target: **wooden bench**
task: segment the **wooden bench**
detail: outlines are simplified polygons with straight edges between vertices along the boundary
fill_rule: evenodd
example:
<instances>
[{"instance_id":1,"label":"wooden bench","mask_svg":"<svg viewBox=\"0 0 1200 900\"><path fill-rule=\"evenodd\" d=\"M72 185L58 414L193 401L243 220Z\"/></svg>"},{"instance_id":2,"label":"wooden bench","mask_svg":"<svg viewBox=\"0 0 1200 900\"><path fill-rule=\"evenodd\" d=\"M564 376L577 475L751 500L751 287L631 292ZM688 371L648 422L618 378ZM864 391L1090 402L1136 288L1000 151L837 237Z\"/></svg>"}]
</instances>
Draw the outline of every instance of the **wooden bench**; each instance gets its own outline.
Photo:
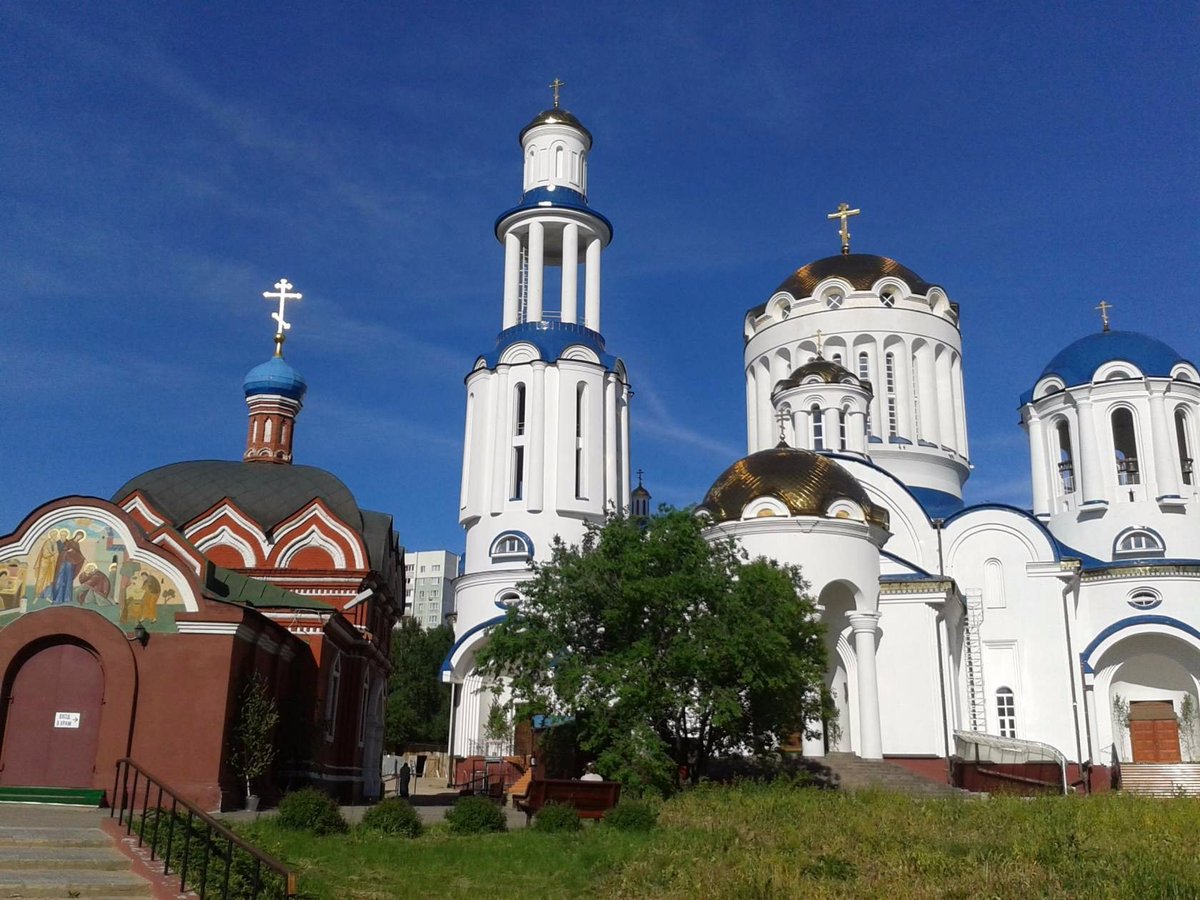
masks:
<instances>
[{"instance_id":1,"label":"wooden bench","mask_svg":"<svg viewBox=\"0 0 1200 900\"><path fill-rule=\"evenodd\" d=\"M513 795L514 805L526 814L527 822L547 803L555 802L573 806L580 818L599 819L617 805L621 785L617 782L569 780L565 779L543 779L531 781L524 796Z\"/></svg>"}]
</instances>

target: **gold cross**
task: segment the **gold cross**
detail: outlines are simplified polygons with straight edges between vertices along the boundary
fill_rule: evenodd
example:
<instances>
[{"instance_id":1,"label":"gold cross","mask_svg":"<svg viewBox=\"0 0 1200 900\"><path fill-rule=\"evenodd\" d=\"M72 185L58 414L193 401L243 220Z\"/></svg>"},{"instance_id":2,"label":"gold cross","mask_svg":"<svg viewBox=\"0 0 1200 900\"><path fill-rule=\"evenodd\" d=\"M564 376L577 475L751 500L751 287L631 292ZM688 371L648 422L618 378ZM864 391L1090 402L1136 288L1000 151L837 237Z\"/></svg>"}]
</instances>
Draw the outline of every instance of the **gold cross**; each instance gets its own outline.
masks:
<instances>
[{"instance_id":1,"label":"gold cross","mask_svg":"<svg viewBox=\"0 0 1200 900\"><path fill-rule=\"evenodd\" d=\"M815 332L816 354L818 358L823 358L822 350L823 346L823 337L822 333L819 329Z\"/></svg>"},{"instance_id":2,"label":"gold cross","mask_svg":"<svg viewBox=\"0 0 1200 900\"><path fill-rule=\"evenodd\" d=\"M841 253L844 255L848 255L850 251L850 234L847 222L848 218L854 216L861 214L861 209L850 209L849 204L843 202L839 204L837 212L827 214L827 219L840 219Z\"/></svg>"},{"instance_id":3,"label":"gold cross","mask_svg":"<svg viewBox=\"0 0 1200 900\"><path fill-rule=\"evenodd\" d=\"M1103 299L1100 304L1095 309L1101 312L1103 327L1103 331L1106 332L1110 331L1110 325L1109 321L1108 310L1112 308L1112 305Z\"/></svg>"},{"instance_id":4,"label":"gold cross","mask_svg":"<svg viewBox=\"0 0 1200 900\"><path fill-rule=\"evenodd\" d=\"M559 94L561 86L562 88L566 84L556 77L556 79L548 85L553 89L553 100L555 109L559 108Z\"/></svg>"},{"instance_id":5,"label":"gold cross","mask_svg":"<svg viewBox=\"0 0 1200 900\"><path fill-rule=\"evenodd\" d=\"M278 323L275 338L277 356L282 356L282 345L285 340L285 332L291 328L291 323L287 322L284 317L286 303L290 300L299 301L303 295L297 292L292 292L293 285L284 277L274 285L276 292L263 292L263 298L273 301L277 300L279 304L278 312L272 313L272 318Z\"/></svg>"},{"instance_id":6,"label":"gold cross","mask_svg":"<svg viewBox=\"0 0 1200 900\"><path fill-rule=\"evenodd\" d=\"M779 440L781 444L786 444L786 440L785 425L788 419L788 412L782 409L781 409L776 413L775 417L779 425Z\"/></svg>"}]
</instances>

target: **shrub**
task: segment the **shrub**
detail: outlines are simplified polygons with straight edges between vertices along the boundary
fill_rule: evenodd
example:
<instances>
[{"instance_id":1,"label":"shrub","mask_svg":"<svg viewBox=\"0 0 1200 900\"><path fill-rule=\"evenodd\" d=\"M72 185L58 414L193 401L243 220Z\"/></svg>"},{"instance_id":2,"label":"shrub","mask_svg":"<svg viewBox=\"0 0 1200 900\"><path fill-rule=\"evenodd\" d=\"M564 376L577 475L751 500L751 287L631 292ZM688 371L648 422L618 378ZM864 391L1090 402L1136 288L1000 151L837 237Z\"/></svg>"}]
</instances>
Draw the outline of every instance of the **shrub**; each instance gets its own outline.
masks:
<instances>
[{"instance_id":1,"label":"shrub","mask_svg":"<svg viewBox=\"0 0 1200 900\"><path fill-rule=\"evenodd\" d=\"M306 788L286 794L280 802L276 819L277 823L284 828L321 835L348 831L348 826L340 811L336 802L328 795L314 788Z\"/></svg>"},{"instance_id":2,"label":"shrub","mask_svg":"<svg viewBox=\"0 0 1200 900\"><path fill-rule=\"evenodd\" d=\"M457 801L452 809L447 812L445 818L449 825L451 832L460 835L507 831L507 824L503 811L491 800L481 797L465 797Z\"/></svg>"},{"instance_id":3,"label":"shrub","mask_svg":"<svg viewBox=\"0 0 1200 900\"><path fill-rule=\"evenodd\" d=\"M566 804L551 802L545 804L539 811L535 817L531 827L536 831L561 833L580 831L581 823L574 807Z\"/></svg>"},{"instance_id":4,"label":"shrub","mask_svg":"<svg viewBox=\"0 0 1200 900\"><path fill-rule=\"evenodd\" d=\"M389 834L397 834L412 838L419 837L423 829L419 815L409 803L399 798L388 798L367 810L361 822L363 829Z\"/></svg>"},{"instance_id":5,"label":"shrub","mask_svg":"<svg viewBox=\"0 0 1200 900\"><path fill-rule=\"evenodd\" d=\"M621 802L606 814L602 820L605 825L624 831L648 832L655 827L658 816L658 805L642 800L627 800Z\"/></svg>"}]
</instances>

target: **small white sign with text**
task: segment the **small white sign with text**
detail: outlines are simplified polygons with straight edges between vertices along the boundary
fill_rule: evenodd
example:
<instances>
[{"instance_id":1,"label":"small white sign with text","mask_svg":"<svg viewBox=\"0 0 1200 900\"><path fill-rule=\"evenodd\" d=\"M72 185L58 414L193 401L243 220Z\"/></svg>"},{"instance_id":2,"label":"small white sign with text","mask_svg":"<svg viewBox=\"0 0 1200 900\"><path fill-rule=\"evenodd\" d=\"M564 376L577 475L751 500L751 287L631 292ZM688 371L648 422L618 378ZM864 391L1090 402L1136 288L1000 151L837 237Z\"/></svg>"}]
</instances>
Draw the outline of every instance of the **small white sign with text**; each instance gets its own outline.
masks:
<instances>
[{"instance_id":1,"label":"small white sign with text","mask_svg":"<svg viewBox=\"0 0 1200 900\"><path fill-rule=\"evenodd\" d=\"M76 729L80 727L81 714L77 712L55 712L54 728L67 728Z\"/></svg>"}]
</instances>

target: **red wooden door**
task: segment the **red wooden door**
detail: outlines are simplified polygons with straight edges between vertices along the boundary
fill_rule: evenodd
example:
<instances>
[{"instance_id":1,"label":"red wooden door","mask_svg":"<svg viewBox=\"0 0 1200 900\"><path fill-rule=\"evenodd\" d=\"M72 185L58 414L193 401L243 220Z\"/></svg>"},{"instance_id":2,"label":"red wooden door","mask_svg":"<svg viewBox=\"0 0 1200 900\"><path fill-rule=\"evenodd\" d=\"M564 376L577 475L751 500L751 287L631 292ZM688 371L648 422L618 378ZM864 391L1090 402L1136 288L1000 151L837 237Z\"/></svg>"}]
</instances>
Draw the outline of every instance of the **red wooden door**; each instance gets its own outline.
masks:
<instances>
[{"instance_id":1,"label":"red wooden door","mask_svg":"<svg viewBox=\"0 0 1200 900\"><path fill-rule=\"evenodd\" d=\"M1135 701L1131 706L1130 737L1134 763L1181 763L1181 753L1178 723L1173 711L1173 705L1168 701Z\"/></svg>"},{"instance_id":2,"label":"red wooden door","mask_svg":"<svg viewBox=\"0 0 1200 900\"><path fill-rule=\"evenodd\" d=\"M104 689L104 672L96 655L79 646L65 643L53 645L35 653L22 664L13 681L4 728L3 747L0 751L0 786L93 787L95 760Z\"/></svg>"}]
</instances>

